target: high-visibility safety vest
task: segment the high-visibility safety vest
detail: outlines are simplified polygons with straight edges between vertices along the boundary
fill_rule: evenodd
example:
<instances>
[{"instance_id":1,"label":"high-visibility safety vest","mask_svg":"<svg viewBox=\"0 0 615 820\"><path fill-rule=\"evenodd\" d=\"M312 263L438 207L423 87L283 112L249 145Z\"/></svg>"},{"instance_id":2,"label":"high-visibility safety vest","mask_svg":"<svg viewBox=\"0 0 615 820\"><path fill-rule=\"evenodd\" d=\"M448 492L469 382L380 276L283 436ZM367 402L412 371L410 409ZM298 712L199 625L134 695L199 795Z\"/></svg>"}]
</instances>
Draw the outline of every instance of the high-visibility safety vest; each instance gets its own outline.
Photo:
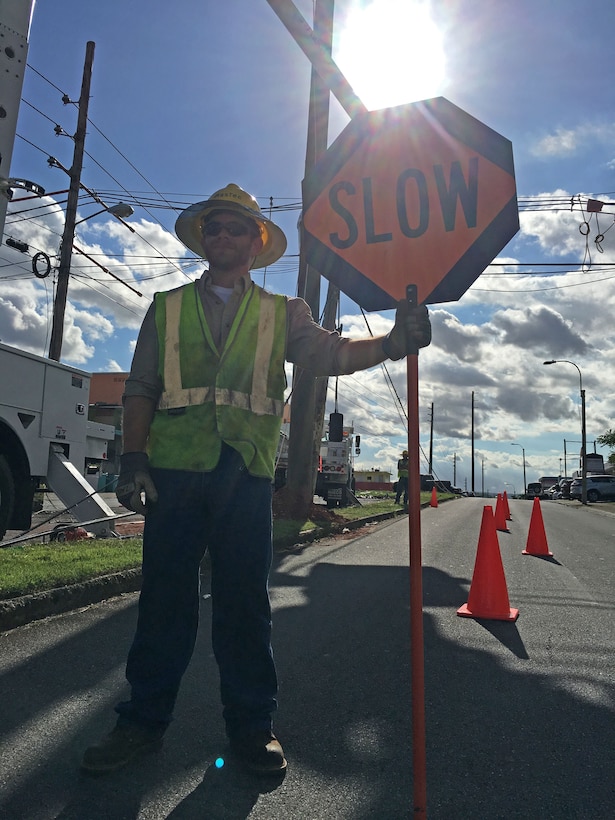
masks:
<instances>
[{"instance_id":1,"label":"high-visibility safety vest","mask_svg":"<svg viewBox=\"0 0 615 820\"><path fill-rule=\"evenodd\" d=\"M398 462L398 478L408 478L408 459L399 459Z\"/></svg>"},{"instance_id":2,"label":"high-visibility safety vest","mask_svg":"<svg viewBox=\"0 0 615 820\"><path fill-rule=\"evenodd\" d=\"M196 471L212 471L218 462L223 441L241 454L251 475L272 478L284 403L283 395L286 384L284 367L287 313L285 296L270 294L253 283L242 299L223 349L218 351L211 335L195 283L191 283L175 290L155 295L155 316L159 346L159 373L164 387L150 429L148 448L151 466L160 468Z\"/></svg>"}]
</instances>

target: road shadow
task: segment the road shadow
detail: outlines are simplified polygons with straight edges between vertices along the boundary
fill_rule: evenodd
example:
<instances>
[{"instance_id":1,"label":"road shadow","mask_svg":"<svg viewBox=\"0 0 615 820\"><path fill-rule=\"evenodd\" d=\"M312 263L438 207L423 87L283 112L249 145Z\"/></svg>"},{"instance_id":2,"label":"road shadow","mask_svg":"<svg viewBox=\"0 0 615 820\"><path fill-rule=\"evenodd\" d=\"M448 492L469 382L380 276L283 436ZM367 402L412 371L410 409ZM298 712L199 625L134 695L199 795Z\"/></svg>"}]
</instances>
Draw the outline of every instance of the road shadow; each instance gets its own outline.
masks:
<instances>
[{"instance_id":1,"label":"road shadow","mask_svg":"<svg viewBox=\"0 0 615 820\"><path fill-rule=\"evenodd\" d=\"M280 681L280 711L275 725L290 763L284 783L272 784L238 771L230 763L217 770L215 758L226 755L217 672L210 645L211 617L207 598L203 599L198 643L161 753L138 761L109 778L85 778L77 772L82 750L111 727L114 704L126 694L122 671L136 620L136 596L102 607L3 636L3 649L31 634L32 647L15 651L0 672L0 800L0 815L15 820L131 820L135 818L277 818L336 817L357 820L398 820L412 814L412 758L409 584L408 567L351 563L354 552L341 546L305 559L277 557L272 575L275 649ZM429 817L440 820L473 816L525 820L529 817L604 820L615 816L612 777L615 742L612 675L605 669L601 694L583 668L587 651L582 635L570 635L567 658L576 665L556 676L531 663L514 624L477 624L457 618L456 610L467 598L468 579L433 567L423 568L428 797Z\"/></svg>"},{"instance_id":2,"label":"road shadow","mask_svg":"<svg viewBox=\"0 0 615 820\"><path fill-rule=\"evenodd\" d=\"M227 750L223 757L218 759L224 761L222 766L214 764L208 766L202 780L193 791L182 800L168 816L169 820L200 820L205 817L209 820L243 820L249 816L257 802L260 794L269 794L276 789L284 782L285 772L272 776L256 776L245 771L230 758Z\"/></svg>"}]
</instances>

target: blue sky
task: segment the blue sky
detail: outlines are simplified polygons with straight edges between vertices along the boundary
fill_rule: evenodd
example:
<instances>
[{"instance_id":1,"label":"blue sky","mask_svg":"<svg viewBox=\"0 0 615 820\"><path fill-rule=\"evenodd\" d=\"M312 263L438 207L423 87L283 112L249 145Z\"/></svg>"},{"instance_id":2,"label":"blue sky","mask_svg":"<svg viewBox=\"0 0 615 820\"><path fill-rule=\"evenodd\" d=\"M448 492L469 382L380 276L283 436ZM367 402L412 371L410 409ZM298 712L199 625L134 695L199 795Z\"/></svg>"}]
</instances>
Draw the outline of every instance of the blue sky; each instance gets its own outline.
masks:
<instances>
[{"instance_id":1,"label":"blue sky","mask_svg":"<svg viewBox=\"0 0 615 820\"><path fill-rule=\"evenodd\" d=\"M522 230L460 301L432 306L434 342L420 357L421 441L428 452L429 410L434 403L434 469L441 478L452 480L455 457L457 484L470 486L470 395L475 394L475 489L480 490L484 463L485 489L520 489L522 481L521 444L526 452L528 479L558 473L566 440L569 473L580 435L578 372L572 365L542 366L543 359L573 360L581 369L586 392L589 442L614 424L613 376L615 287L615 129L615 94L610 71L615 4L610 0L582 4L568 0L448 0L414 3L409 0L336 0L334 53L355 90L371 108L441 95L512 141ZM170 288L199 275L202 265L174 239L173 226L179 207L206 197L232 180L253 193L284 229L289 239L288 256L266 271L266 287L295 295L298 245L296 228L304 171L310 67L308 61L265 0L202 2L38 0L35 9L11 174L35 180L49 192L66 190L69 178L46 163L49 155L70 166L73 140L53 134L55 123L72 135L76 126L76 106L61 104L62 92L78 100L87 40L96 42L83 182L111 205L122 199L134 204L133 233L103 215L79 225L76 244L144 295L140 298L100 270L74 256L62 359L90 371L128 370L139 323L154 291ZM392 468L404 443L404 426L379 368L338 381L339 407L362 435L362 454L356 466ZM27 258L2 245L0 276L0 336L3 342L44 354L47 349L53 291L52 279L35 280ZM59 206L15 215L33 202L12 204L4 235L28 239L32 248L56 257L64 218ZM357 305L343 297L340 312L345 334L368 335ZM349 120L333 99L330 122L330 142ZM388 365L398 391L405 403L405 364ZM374 334L391 326L391 313L368 315ZM585 211L588 197L606 203L598 217ZM82 219L99 209L84 197L78 213ZM312 24L312 2L297 0L299 11ZM63 202L60 193L44 203Z\"/></svg>"}]
</instances>

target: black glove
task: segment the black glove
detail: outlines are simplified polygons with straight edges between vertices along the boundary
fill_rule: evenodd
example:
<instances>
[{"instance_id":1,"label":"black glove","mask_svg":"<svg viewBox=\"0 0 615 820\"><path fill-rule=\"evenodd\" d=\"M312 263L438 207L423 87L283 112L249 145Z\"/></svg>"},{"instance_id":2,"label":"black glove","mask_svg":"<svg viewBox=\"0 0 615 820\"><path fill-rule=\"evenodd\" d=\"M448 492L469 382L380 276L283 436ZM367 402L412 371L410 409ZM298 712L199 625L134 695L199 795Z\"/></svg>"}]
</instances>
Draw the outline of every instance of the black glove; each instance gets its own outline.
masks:
<instances>
[{"instance_id":1,"label":"black glove","mask_svg":"<svg viewBox=\"0 0 615 820\"><path fill-rule=\"evenodd\" d=\"M116 491L116 497L121 504L128 509L141 514L146 515L146 505L158 501L158 495L149 471L149 461L146 452L128 452L120 456L120 471ZM145 496L145 505L142 498L142 492Z\"/></svg>"},{"instance_id":2,"label":"black glove","mask_svg":"<svg viewBox=\"0 0 615 820\"><path fill-rule=\"evenodd\" d=\"M428 346L431 342L431 325L428 310L425 305L411 306L406 300L398 302L394 327L383 340L382 345L383 350L387 357L393 360L398 360L411 353L416 353L420 348Z\"/></svg>"}]
</instances>

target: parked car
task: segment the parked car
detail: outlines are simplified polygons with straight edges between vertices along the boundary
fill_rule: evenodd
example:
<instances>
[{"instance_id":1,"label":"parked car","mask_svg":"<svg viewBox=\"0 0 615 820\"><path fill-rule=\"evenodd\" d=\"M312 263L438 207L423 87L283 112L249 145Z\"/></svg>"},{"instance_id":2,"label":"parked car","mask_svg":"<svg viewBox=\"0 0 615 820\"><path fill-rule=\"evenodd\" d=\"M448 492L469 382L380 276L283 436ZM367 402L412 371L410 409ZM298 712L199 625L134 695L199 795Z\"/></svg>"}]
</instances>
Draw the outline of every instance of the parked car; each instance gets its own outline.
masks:
<instances>
[{"instance_id":1,"label":"parked car","mask_svg":"<svg viewBox=\"0 0 615 820\"><path fill-rule=\"evenodd\" d=\"M571 484L573 479L566 479L560 482L560 498L570 498L570 490Z\"/></svg>"},{"instance_id":2,"label":"parked car","mask_svg":"<svg viewBox=\"0 0 615 820\"><path fill-rule=\"evenodd\" d=\"M602 500L615 500L615 476L609 475L594 475L586 477L587 485L587 500L590 502L596 502ZM570 486L570 497L574 499L581 499L582 495L582 478L574 478Z\"/></svg>"},{"instance_id":3,"label":"parked car","mask_svg":"<svg viewBox=\"0 0 615 820\"><path fill-rule=\"evenodd\" d=\"M570 486L573 479L562 479L556 484L549 488L546 493L546 498L552 499L569 498L570 496Z\"/></svg>"},{"instance_id":4,"label":"parked car","mask_svg":"<svg viewBox=\"0 0 615 820\"><path fill-rule=\"evenodd\" d=\"M557 483L548 488L542 497L549 499L554 499L559 497L560 485Z\"/></svg>"}]
</instances>

